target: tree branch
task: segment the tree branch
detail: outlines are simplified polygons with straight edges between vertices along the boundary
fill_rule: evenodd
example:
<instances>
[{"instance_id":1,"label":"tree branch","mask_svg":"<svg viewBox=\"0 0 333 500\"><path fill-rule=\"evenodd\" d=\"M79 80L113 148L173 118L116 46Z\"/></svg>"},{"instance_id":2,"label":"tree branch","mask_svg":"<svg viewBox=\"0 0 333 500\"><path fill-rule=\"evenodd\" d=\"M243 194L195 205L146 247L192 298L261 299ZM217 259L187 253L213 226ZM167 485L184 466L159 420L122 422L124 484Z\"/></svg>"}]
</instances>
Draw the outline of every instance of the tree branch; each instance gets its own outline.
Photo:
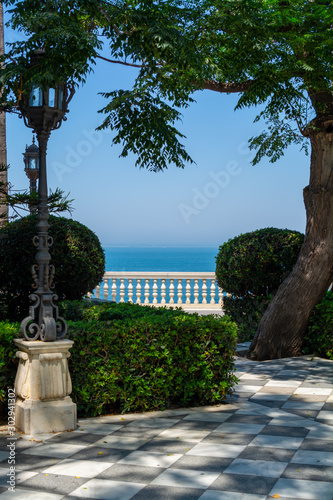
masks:
<instances>
[{"instance_id":1,"label":"tree branch","mask_svg":"<svg viewBox=\"0 0 333 500\"><path fill-rule=\"evenodd\" d=\"M216 92L225 93L235 93L244 92L248 90L253 82L253 80L249 80L244 82L237 83L229 82L228 83L222 82L218 82L210 80L202 80L201 82L197 81L191 81L194 86L200 87L206 90L211 90Z\"/></svg>"},{"instance_id":2,"label":"tree branch","mask_svg":"<svg viewBox=\"0 0 333 500\"><path fill-rule=\"evenodd\" d=\"M97 55L97 59L98 58L111 63L119 64L123 65L128 66L139 68L141 69L143 65L140 65L132 63L122 62L124 61L112 60L107 58L100 55Z\"/></svg>"}]
</instances>

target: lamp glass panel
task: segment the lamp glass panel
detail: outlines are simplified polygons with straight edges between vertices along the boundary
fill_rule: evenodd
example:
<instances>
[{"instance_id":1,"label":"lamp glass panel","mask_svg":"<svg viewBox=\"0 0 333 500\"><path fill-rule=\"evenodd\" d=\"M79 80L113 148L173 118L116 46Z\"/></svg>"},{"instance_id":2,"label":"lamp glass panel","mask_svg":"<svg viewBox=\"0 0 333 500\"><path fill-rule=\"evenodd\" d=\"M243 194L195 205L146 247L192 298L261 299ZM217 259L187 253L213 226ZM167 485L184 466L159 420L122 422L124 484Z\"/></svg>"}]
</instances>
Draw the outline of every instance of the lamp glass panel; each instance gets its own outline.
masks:
<instances>
[{"instance_id":1,"label":"lamp glass panel","mask_svg":"<svg viewBox=\"0 0 333 500\"><path fill-rule=\"evenodd\" d=\"M36 158L29 158L29 169L34 169L34 170L38 169L38 159Z\"/></svg>"},{"instance_id":2,"label":"lamp glass panel","mask_svg":"<svg viewBox=\"0 0 333 500\"><path fill-rule=\"evenodd\" d=\"M50 88L49 91L49 107L56 107L55 90L54 88Z\"/></svg>"},{"instance_id":3,"label":"lamp glass panel","mask_svg":"<svg viewBox=\"0 0 333 500\"><path fill-rule=\"evenodd\" d=\"M59 88L59 109L63 109L63 88L61 85Z\"/></svg>"},{"instance_id":4,"label":"lamp glass panel","mask_svg":"<svg viewBox=\"0 0 333 500\"><path fill-rule=\"evenodd\" d=\"M43 105L43 95L42 90L38 87L33 87L32 91L30 92L29 105L33 107L39 107Z\"/></svg>"}]
</instances>

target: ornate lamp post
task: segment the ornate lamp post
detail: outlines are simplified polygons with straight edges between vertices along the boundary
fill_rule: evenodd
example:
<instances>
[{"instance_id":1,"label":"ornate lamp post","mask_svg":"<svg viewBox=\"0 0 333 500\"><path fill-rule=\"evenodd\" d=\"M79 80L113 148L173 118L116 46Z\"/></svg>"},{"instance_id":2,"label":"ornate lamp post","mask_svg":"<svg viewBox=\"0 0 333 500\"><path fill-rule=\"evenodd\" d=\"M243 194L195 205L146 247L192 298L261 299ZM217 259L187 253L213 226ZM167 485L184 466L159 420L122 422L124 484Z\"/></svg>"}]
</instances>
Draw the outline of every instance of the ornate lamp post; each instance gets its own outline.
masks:
<instances>
[{"instance_id":1,"label":"ornate lamp post","mask_svg":"<svg viewBox=\"0 0 333 500\"><path fill-rule=\"evenodd\" d=\"M30 308L29 315L21 322L21 332L27 340L41 340L45 342L63 339L67 331L66 323L58 314L58 307L52 302L58 298L52 291L55 270L53 265L50 265L50 257L49 248L53 242L52 238L48 235L49 219L47 200L46 150L51 131L59 128L68 110L68 105L74 94L74 89L64 84L55 84L50 88L42 89L36 86L24 91L20 101L20 111L26 126L33 129L37 137L39 149L39 174L37 220L37 234L32 241L37 248L36 264L32 266L33 287L36 291L29 296L34 303ZM45 52L42 48L32 53L30 66L37 66L45 56Z\"/></svg>"},{"instance_id":2,"label":"ornate lamp post","mask_svg":"<svg viewBox=\"0 0 333 500\"><path fill-rule=\"evenodd\" d=\"M39 174L37 220L37 234L33 239L33 243L37 247L36 262L32 267L32 274L35 292L29 295L34 304L30 307L29 316L22 321L21 329L24 339L13 339L19 350L15 355L20 359L15 382L16 403L15 408L15 426L25 434L45 433L75 429L77 424L76 407L69 395L72 389L68 366L69 350L73 344L72 340L64 339L67 329L64 319L58 316L58 309L52 301L58 298L52 291L53 286L54 266L50 265L50 258L49 248L52 244L52 238L48 235L49 219L47 199L46 150L51 131L60 127L67 111L68 104L75 91L64 84L55 84L50 88L42 89L36 86L23 91L20 103L20 110L26 126L32 128L37 136L39 148ZM45 55L43 49L35 52L31 58L31 65L37 65Z\"/></svg>"},{"instance_id":3,"label":"ornate lamp post","mask_svg":"<svg viewBox=\"0 0 333 500\"><path fill-rule=\"evenodd\" d=\"M35 144L35 137L33 137L33 143L28 147L27 145L26 148L25 153L23 153L23 157L25 168L25 172L30 182L30 193L37 191L37 180L39 176L39 148ZM36 212L36 208L31 206L30 211L31 214Z\"/></svg>"}]
</instances>

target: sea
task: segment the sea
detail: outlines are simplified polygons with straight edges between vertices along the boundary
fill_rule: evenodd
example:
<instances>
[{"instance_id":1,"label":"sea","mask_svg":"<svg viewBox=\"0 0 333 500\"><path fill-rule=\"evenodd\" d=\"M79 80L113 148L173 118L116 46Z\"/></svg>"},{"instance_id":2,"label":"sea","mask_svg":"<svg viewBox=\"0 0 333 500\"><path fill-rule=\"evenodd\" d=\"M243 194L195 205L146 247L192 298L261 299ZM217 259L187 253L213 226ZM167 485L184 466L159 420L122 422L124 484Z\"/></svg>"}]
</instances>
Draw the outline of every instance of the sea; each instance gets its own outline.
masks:
<instances>
[{"instance_id":1,"label":"sea","mask_svg":"<svg viewBox=\"0 0 333 500\"><path fill-rule=\"evenodd\" d=\"M215 258L218 252L218 247L141 247L105 247L106 264L105 271L123 271L164 272L215 272L216 263ZM166 300L169 301L169 284L167 279L166 287ZM125 280L125 301L128 300L127 280ZM201 285L201 280L199 280L199 302L202 298ZM183 301L185 301L185 280L183 280ZM117 303L120 299L119 287L118 286L116 298ZM190 299L192 304L194 302L193 287ZM158 294L158 300L160 300L160 281L159 279ZM152 280L151 280L150 301L152 301ZM210 300L210 291L208 290L207 300ZM218 300L218 290L216 287L216 300ZM136 292L134 288L134 300L136 300ZM110 290L108 299L110 300ZM143 295L140 300L144 300Z\"/></svg>"},{"instance_id":2,"label":"sea","mask_svg":"<svg viewBox=\"0 0 333 500\"><path fill-rule=\"evenodd\" d=\"M167 272L214 272L216 267L215 258L218 252L218 247L105 247L106 264L105 271L130 271Z\"/></svg>"}]
</instances>

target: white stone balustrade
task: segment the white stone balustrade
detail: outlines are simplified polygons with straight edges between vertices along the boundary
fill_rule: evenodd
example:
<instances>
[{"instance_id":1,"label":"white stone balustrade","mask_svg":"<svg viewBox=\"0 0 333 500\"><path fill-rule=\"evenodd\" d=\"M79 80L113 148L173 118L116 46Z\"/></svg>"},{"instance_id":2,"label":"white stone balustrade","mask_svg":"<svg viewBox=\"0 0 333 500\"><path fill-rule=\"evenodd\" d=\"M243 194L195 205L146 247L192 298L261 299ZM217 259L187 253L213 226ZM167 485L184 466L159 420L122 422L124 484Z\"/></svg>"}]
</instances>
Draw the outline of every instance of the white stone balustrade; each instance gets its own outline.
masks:
<instances>
[{"instance_id":1,"label":"white stone balustrade","mask_svg":"<svg viewBox=\"0 0 333 500\"><path fill-rule=\"evenodd\" d=\"M223 305L223 291L217 287L215 272L138 272L108 271L104 275L102 284L98 286L94 292L94 297L98 299L110 300L118 302L133 302L139 304L159 306L180 307L187 310L215 310L221 312ZM91 297L92 293L87 295Z\"/></svg>"}]
</instances>

